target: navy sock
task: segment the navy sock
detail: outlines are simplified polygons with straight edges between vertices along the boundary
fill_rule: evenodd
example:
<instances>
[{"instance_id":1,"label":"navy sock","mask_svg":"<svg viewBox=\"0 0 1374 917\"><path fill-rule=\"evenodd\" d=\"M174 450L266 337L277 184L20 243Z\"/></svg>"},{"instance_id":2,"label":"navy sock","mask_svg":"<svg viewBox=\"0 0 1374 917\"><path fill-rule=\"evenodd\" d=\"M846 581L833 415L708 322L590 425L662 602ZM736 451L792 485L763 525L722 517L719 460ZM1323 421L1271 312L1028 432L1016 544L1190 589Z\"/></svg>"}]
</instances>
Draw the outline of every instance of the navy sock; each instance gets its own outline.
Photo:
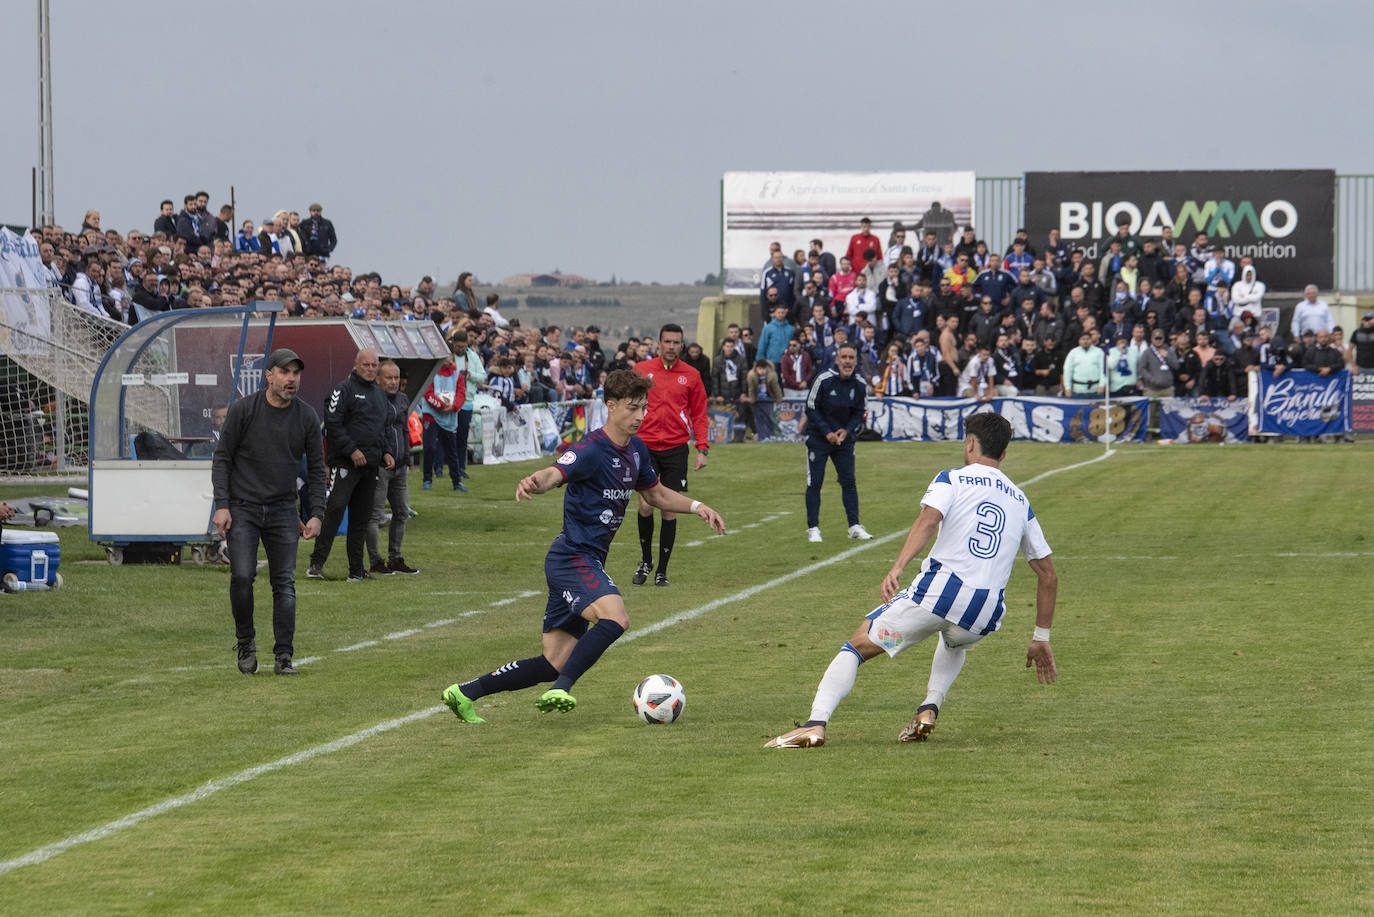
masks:
<instances>
[{"instance_id":1,"label":"navy sock","mask_svg":"<svg viewBox=\"0 0 1374 917\"><path fill-rule=\"evenodd\" d=\"M459 685L464 695L473 700L491 694L522 689L558 678L558 673L543 655L510 662L490 673Z\"/></svg>"},{"instance_id":2,"label":"navy sock","mask_svg":"<svg viewBox=\"0 0 1374 917\"><path fill-rule=\"evenodd\" d=\"M638 515L638 529L643 563L652 564L652 550L653 538L654 516L650 515Z\"/></svg>"},{"instance_id":3,"label":"navy sock","mask_svg":"<svg viewBox=\"0 0 1374 917\"><path fill-rule=\"evenodd\" d=\"M674 544L677 525L677 519L663 520L661 525L659 559L657 573L665 575Z\"/></svg>"},{"instance_id":4,"label":"navy sock","mask_svg":"<svg viewBox=\"0 0 1374 917\"><path fill-rule=\"evenodd\" d=\"M553 684L554 689L568 690L582 674L587 671L625 630L617 623L609 619L601 619L578 640L562 670Z\"/></svg>"}]
</instances>

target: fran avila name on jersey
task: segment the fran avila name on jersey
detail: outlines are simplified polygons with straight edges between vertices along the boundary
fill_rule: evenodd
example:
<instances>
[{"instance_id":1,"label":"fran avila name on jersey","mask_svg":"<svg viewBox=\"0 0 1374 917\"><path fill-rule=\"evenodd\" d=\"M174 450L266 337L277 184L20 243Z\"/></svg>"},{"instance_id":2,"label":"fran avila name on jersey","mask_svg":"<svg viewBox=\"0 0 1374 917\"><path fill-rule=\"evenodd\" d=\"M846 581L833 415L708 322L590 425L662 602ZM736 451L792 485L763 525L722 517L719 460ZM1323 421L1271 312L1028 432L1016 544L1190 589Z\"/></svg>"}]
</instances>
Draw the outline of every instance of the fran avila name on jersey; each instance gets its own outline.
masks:
<instances>
[{"instance_id":1,"label":"fran avila name on jersey","mask_svg":"<svg viewBox=\"0 0 1374 917\"><path fill-rule=\"evenodd\" d=\"M978 476L959 474L956 479L961 483L969 485L994 487L1022 504L1026 504L1026 497L1007 485L1003 480L987 476Z\"/></svg>"}]
</instances>

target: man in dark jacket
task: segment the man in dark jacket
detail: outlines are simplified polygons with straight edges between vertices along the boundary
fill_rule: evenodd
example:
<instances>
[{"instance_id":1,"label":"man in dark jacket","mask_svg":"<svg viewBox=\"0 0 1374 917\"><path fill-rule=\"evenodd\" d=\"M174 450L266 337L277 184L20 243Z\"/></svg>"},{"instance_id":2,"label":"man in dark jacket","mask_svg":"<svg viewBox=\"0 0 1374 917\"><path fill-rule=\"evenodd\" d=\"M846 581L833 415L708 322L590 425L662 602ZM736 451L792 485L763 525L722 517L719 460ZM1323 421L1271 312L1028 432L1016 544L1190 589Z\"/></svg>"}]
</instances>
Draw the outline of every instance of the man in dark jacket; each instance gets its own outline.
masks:
<instances>
[{"instance_id":1,"label":"man in dark jacket","mask_svg":"<svg viewBox=\"0 0 1374 917\"><path fill-rule=\"evenodd\" d=\"M395 460L392 467L379 469L374 503L366 534L367 548L371 560L370 573L381 575L416 574L418 570L406 564L400 552L408 517L407 458L410 453L408 418L410 402L401 387L401 373L397 364L389 360L381 363L376 379L387 399L384 427L387 449ZM380 553L380 528L388 502L391 510L386 559Z\"/></svg>"},{"instance_id":2,"label":"man in dark jacket","mask_svg":"<svg viewBox=\"0 0 1374 917\"><path fill-rule=\"evenodd\" d=\"M190 194L184 196L184 208L176 217L176 235L185 241L187 253L194 253L204 242L203 234L205 230L202 221L204 217L198 212L196 195Z\"/></svg>"},{"instance_id":3,"label":"man in dark jacket","mask_svg":"<svg viewBox=\"0 0 1374 917\"><path fill-rule=\"evenodd\" d=\"M379 468L394 468L395 461L386 441L385 423L388 410L386 395L376 383L379 361L375 350L363 349L358 352L352 373L332 391L325 404L324 422L330 489L322 528L310 561L307 577L323 579L322 568L327 559L345 510L349 512L350 521L346 543L350 582L373 579L364 566L364 551L367 522L372 513Z\"/></svg>"},{"instance_id":4,"label":"man in dark jacket","mask_svg":"<svg viewBox=\"0 0 1374 917\"><path fill-rule=\"evenodd\" d=\"M822 542L819 526L820 498L826 465L833 461L841 490L842 501L848 524L848 538L868 541L872 537L860 523L858 496L855 480L854 441L863 428L865 415L865 384L855 373L858 362L858 352L854 344L842 343L837 345L833 368L818 374L813 381L807 398L806 419L808 469L805 501L808 542Z\"/></svg>"},{"instance_id":5,"label":"man in dark jacket","mask_svg":"<svg viewBox=\"0 0 1374 917\"><path fill-rule=\"evenodd\" d=\"M322 207L318 202L309 205L309 218L301 222L298 228L305 254L318 256L326 260L337 245L337 239L332 222L322 216Z\"/></svg>"},{"instance_id":6,"label":"man in dark jacket","mask_svg":"<svg viewBox=\"0 0 1374 917\"><path fill-rule=\"evenodd\" d=\"M163 200L160 205L160 214L155 220L153 232L165 234L169 239L177 236L177 225L174 204L172 200Z\"/></svg>"},{"instance_id":7,"label":"man in dark jacket","mask_svg":"<svg viewBox=\"0 0 1374 917\"><path fill-rule=\"evenodd\" d=\"M168 311L175 307L174 301L170 296L162 295L158 275L150 271L144 274L140 286L133 294L133 303L151 311L162 312Z\"/></svg>"}]
</instances>

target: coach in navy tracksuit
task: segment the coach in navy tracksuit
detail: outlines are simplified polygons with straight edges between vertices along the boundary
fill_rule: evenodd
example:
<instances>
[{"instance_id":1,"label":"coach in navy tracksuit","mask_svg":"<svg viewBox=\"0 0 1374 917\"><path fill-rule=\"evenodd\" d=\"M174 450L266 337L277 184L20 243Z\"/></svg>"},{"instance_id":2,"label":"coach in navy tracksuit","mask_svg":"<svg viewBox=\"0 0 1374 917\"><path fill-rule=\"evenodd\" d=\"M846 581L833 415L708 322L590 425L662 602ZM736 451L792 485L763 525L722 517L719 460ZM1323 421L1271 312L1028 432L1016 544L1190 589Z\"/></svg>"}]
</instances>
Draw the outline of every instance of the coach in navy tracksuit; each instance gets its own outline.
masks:
<instances>
[{"instance_id":1,"label":"coach in navy tracksuit","mask_svg":"<svg viewBox=\"0 0 1374 917\"><path fill-rule=\"evenodd\" d=\"M833 460L842 492L842 499L849 526L848 537L866 540L872 537L860 523L854 468L854 439L863 428L865 415L865 385L855 373L859 354L852 343L837 345L834 368L819 374L811 385L807 400L806 417L808 471L806 497L808 540L815 543L822 540L819 528L820 493L827 460Z\"/></svg>"}]
</instances>

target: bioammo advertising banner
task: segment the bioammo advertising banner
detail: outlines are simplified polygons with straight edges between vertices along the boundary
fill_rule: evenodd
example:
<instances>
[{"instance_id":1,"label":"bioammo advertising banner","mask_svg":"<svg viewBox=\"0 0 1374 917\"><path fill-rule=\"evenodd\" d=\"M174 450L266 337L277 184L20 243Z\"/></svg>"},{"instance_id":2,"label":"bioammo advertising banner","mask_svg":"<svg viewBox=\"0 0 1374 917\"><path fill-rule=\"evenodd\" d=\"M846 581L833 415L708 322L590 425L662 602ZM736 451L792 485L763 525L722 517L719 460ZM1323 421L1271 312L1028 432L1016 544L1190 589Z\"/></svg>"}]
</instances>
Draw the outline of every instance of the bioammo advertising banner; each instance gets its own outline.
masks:
<instances>
[{"instance_id":1,"label":"bioammo advertising banner","mask_svg":"<svg viewBox=\"0 0 1374 917\"><path fill-rule=\"evenodd\" d=\"M872 219L872 230L885 250L893 222L901 222L906 230L906 243L916 248L926 229L934 230L940 243L956 240L974 214L974 172L825 173L821 172L728 172L723 178L723 283L727 294L757 293L771 242L779 242L789 265L795 249L808 250L811 239L821 238L825 249L837 258L844 254L851 236L859 231L859 220L864 217Z\"/></svg>"},{"instance_id":2,"label":"bioammo advertising banner","mask_svg":"<svg viewBox=\"0 0 1374 917\"><path fill-rule=\"evenodd\" d=\"M1228 258L1253 257L1259 278L1272 290L1298 291L1310 282L1327 289L1333 286L1335 170L1275 170L1269 171L1121 172L1032 172L1025 175L1025 224L1033 240L1043 240L1051 229L1058 228L1064 240L1085 250L1089 257L1100 255L1105 239L1115 232L1120 218L1128 218L1131 232L1145 238L1161 236L1164 227L1172 227L1175 240L1192 244L1197 232L1206 232L1210 241L1224 246Z\"/></svg>"}]
</instances>

